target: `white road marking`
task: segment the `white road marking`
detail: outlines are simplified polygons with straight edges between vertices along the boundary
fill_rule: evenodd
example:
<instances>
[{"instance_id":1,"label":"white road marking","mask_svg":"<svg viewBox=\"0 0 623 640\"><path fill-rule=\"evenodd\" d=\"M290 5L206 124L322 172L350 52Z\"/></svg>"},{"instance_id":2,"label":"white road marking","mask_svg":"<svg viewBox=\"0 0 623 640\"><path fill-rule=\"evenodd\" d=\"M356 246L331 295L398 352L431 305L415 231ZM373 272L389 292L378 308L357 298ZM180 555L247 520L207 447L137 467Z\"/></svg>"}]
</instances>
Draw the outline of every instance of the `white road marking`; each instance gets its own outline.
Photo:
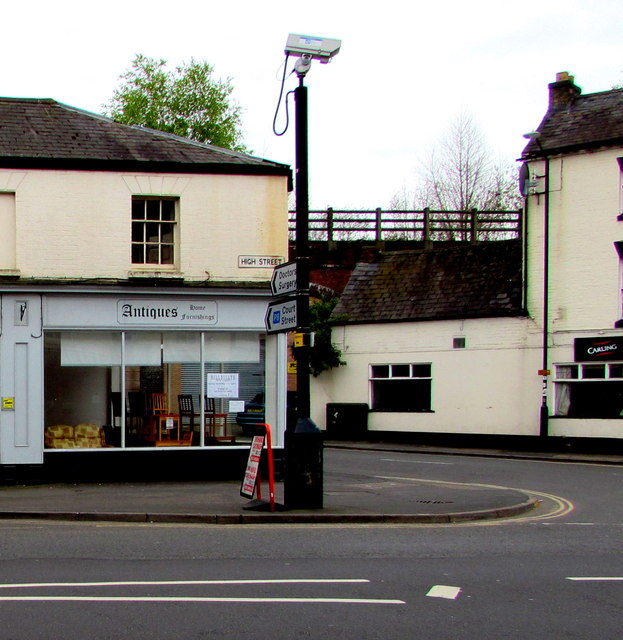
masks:
<instances>
[{"instance_id":1,"label":"white road marking","mask_svg":"<svg viewBox=\"0 0 623 640\"><path fill-rule=\"evenodd\" d=\"M440 585L435 585L427 592L426 596L431 597L443 598L448 599L456 599L461 591L461 588L459 587Z\"/></svg>"},{"instance_id":2,"label":"white road marking","mask_svg":"<svg viewBox=\"0 0 623 640\"><path fill-rule=\"evenodd\" d=\"M402 459L382 458L381 461L392 462L406 463L417 464L443 465L452 465L455 463L448 462L432 461L412 460L406 459Z\"/></svg>"},{"instance_id":3,"label":"white road marking","mask_svg":"<svg viewBox=\"0 0 623 640\"><path fill-rule=\"evenodd\" d=\"M176 585L244 585L249 584L253 585L262 584L330 584L353 583L370 583L369 579L240 579L238 580L206 580L184 581L129 581L107 582L68 582L46 583L12 583L0 584L0 589L23 588L76 587L124 586L152 586L163 585L167 586Z\"/></svg>"},{"instance_id":4,"label":"white road marking","mask_svg":"<svg viewBox=\"0 0 623 640\"><path fill-rule=\"evenodd\" d=\"M279 597L177 597L165 596L161 597L153 596L138 597L104 596L47 596L0 596L0 602L15 601L31 601L48 602L52 601L79 602L193 602L213 603L217 602L226 603L315 603L344 604L380 604L389 605L406 604L401 600L378 599L329 598Z\"/></svg>"},{"instance_id":5,"label":"white road marking","mask_svg":"<svg viewBox=\"0 0 623 640\"><path fill-rule=\"evenodd\" d=\"M608 527L622 527L623 523L615 522L610 523L602 522L603 523L595 522L590 523L580 522L543 522L541 523L533 523L535 524L551 526L585 526Z\"/></svg>"},{"instance_id":6,"label":"white road marking","mask_svg":"<svg viewBox=\"0 0 623 640\"><path fill-rule=\"evenodd\" d=\"M73 602L145 602L250 603L287 603L382 604L386 605L405 604L404 600L365 598L292 597L263 597L177 596L84 596L64 595L2 596L0 602L50 602L54 601ZM9 583L0 584L0 589L70 588L83 587L165 586L228 585L271 585L314 584L336 584L371 583L369 579L235 579L231 580L158 581L127 581L93 582Z\"/></svg>"},{"instance_id":7,"label":"white road marking","mask_svg":"<svg viewBox=\"0 0 623 640\"><path fill-rule=\"evenodd\" d=\"M601 577L567 577L566 580L579 581L623 581L623 577L607 577L603 576Z\"/></svg>"}]
</instances>

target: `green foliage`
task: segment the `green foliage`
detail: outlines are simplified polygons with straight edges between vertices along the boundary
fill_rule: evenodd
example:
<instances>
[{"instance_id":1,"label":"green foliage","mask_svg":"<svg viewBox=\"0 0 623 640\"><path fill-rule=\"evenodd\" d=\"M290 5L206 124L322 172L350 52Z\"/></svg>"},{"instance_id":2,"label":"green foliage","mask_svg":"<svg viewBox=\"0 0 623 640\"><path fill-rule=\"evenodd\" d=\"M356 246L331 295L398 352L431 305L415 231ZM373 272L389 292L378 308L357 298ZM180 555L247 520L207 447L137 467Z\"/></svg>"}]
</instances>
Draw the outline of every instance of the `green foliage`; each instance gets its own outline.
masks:
<instances>
[{"instance_id":1,"label":"green foliage","mask_svg":"<svg viewBox=\"0 0 623 640\"><path fill-rule=\"evenodd\" d=\"M310 350L310 370L314 377L318 376L324 371L346 364L341 357L341 352L331 340L331 315L338 301L336 298L317 300L310 305L310 329L315 334L314 345Z\"/></svg>"},{"instance_id":2,"label":"green foliage","mask_svg":"<svg viewBox=\"0 0 623 640\"><path fill-rule=\"evenodd\" d=\"M114 92L112 99L104 108L107 115L124 124L143 126L170 133L201 142L242 152L247 151L242 143L241 126L241 108L231 101L232 87L230 80L216 80L212 77L213 69L207 62L192 60L188 63L184 63L173 71L166 70L166 61L153 59L139 54L135 58L130 69L120 76L121 84Z\"/></svg>"}]
</instances>

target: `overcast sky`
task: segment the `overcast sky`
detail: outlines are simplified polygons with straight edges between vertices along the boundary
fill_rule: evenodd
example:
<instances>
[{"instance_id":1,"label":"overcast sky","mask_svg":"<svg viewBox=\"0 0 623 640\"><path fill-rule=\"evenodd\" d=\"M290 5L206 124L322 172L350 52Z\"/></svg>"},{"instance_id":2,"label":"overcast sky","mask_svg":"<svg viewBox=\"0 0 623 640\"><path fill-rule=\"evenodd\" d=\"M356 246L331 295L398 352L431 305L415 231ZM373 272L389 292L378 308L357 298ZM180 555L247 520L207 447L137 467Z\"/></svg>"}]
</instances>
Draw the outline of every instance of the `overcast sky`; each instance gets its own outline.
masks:
<instances>
[{"instance_id":1,"label":"overcast sky","mask_svg":"<svg viewBox=\"0 0 623 640\"><path fill-rule=\"evenodd\" d=\"M0 95L12 97L47 97L89 111L100 112L136 53L168 60L172 66L193 58L213 64L216 77L231 78L235 99L243 108L245 143L258 156L294 165L294 125L282 138L273 135L272 124L279 93L285 43L289 32L342 39L342 50L328 66L314 62L305 82L309 89L310 203L313 208L386 208L395 192L413 187L417 162L444 134L461 111L474 116L495 156L510 162L517 158L526 142L521 135L536 128L547 107L547 86L559 71L571 72L584 93L606 90L623 82L623 3L619 0L541 0L537 2L506 2L498 0L385 0L381 2L341 0L307 3L290 0L240 0L231 3L205 0L109 0L99 3L72 0L32 1L2 6ZM286 89L294 89L298 81L294 75L287 80Z\"/></svg>"}]
</instances>

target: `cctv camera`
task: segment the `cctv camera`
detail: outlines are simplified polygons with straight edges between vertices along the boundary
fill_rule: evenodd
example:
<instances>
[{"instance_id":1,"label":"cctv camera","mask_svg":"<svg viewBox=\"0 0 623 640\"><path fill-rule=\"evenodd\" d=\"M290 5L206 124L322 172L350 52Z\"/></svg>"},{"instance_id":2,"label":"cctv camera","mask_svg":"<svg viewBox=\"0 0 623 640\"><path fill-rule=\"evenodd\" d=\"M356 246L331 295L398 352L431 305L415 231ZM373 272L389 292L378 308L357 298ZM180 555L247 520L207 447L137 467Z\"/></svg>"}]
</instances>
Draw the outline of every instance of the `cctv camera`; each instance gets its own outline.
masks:
<instances>
[{"instance_id":1,"label":"cctv camera","mask_svg":"<svg viewBox=\"0 0 623 640\"><path fill-rule=\"evenodd\" d=\"M297 56L309 55L313 59L319 60L322 63L327 63L339 52L341 44L341 40L293 34L289 34L285 49L286 54Z\"/></svg>"}]
</instances>

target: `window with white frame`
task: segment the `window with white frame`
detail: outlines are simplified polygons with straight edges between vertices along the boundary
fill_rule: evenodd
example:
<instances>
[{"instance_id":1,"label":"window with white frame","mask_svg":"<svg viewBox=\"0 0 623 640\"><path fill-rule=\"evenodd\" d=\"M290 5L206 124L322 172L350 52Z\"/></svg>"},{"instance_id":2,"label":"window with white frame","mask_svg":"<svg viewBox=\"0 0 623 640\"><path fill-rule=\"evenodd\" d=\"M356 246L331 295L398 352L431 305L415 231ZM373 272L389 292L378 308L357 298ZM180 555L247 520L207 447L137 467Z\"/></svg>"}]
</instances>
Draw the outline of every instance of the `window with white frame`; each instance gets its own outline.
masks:
<instances>
[{"instance_id":1,"label":"window with white frame","mask_svg":"<svg viewBox=\"0 0 623 640\"><path fill-rule=\"evenodd\" d=\"M555 415L559 417L580 418L623 418L623 362L609 362L605 363L576 363L555 365Z\"/></svg>"},{"instance_id":2,"label":"window with white frame","mask_svg":"<svg viewBox=\"0 0 623 640\"><path fill-rule=\"evenodd\" d=\"M371 410L386 412L432 412L431 399L432 375L432 363L403 363L401 364L370 364L370 380Z\"/></svg>"},{"instance_id":3,"label":"window with white frame","mask_svg":"<svg viewBox=\"0 0 623 640\"><path fill-rule=\"evenodd\" d=\"M615 328L619 328L623 326L623 241L614 241L614 246L619 258L619 291L620 295L619 300L619 317L614 324Z\"/></svg>"},{"instance_id":4,"label":"window with white frame","mask_svg":"<svg viewBox=\"0 0 623 640\"><path fill-rule=\"evenodd\" d=\"M173 265L175 261L175 235L177 199L173 198L141 197L133 197L132 202L132 264Z\"/></svg>"}]
</instances>

